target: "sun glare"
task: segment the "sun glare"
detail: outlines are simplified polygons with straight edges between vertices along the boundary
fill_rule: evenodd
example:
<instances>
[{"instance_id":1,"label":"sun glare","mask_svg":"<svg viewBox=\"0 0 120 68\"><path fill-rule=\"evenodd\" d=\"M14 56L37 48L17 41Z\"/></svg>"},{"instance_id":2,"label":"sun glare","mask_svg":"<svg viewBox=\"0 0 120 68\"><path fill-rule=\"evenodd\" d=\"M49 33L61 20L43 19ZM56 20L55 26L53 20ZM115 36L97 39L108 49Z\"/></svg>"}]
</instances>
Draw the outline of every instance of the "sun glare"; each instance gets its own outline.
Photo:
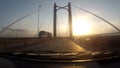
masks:
<instances>
[{"instance_id":1,"label":"sun glare","mask_svg":"<svg viewBox=\"0 0 120 68\"><path fill-rule=\"evenodd\" d=\"M88 20L84 17L82 18L80 18L76 20L77 19L73 20L73 35L76 36L85 35L90 34L91 30L91 26Z\"/></svg>"}]
</instances>

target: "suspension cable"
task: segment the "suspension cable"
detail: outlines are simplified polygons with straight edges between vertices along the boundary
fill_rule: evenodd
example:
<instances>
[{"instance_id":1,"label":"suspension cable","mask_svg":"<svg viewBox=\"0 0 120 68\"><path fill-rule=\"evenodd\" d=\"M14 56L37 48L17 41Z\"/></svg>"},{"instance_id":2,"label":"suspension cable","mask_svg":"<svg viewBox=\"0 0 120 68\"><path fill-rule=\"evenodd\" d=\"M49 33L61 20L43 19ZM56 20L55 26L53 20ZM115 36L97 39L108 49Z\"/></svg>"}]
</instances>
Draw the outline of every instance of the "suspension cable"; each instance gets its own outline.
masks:
<instances>
[{"instance_id":1,"label":"suspension cable","mask_svg":"<svg viewBox=\"0 0 120 68\"><path fill-rule=\"evenodd\" d=\"M74 7L84 11L90 14L91 14L96 17L102 20L110 25L114 28L119 32L120 32L120 29L118 28L114 25L110 23L110 22L103 18L87 10L82 8L76 7L74 5Z\"/></svg>"},{"instance_id":2,"label":"suspension cable","mask_svg":"<svg viewBox=\"0 0 120 68\"><path fill-rule=\"evenodd\" d=\"M73 16L74 14L76 21L78 18L74 11L72 9L73 14ZM76 36L76 31L75 34ZM73 30L73 32L74 32L74 31Z\"/></svg>"},{"instance_id":3,"label":"suspension cable","mask_svg":"<svg viewBox=\"0 0 120 68\"><path fill-rule=\"evenodd\" d=\"M6 30L11 26L18 22L19 21L20 21L25 18L31 15L36 12L36 10L32 12L18 19L10 24L5 28L1 31L0 30L0 34L4 32Z\"/></svg>"},{"instance_id":4,"label":"suspension cable","mask_svg":"<svg viewBox=\"0 0 120 68\"><path fill-rule=\"evenodd\" d=\"M48 13L46 15L43 19L42 22L39 22L39 30L40 30L45 21L50 14L51 9L49 9ZM34 37L36 37L39 32L38 31L36 32Z\"/></svg>"},{"instance_id":5,"label":"suspension cable","mask_svg":"<svg viewBox=\"0 0 120 68\"><path fill-rule=\"evenodd\" d=\"M57 28L57 34L60 38L61 35L60 28L60 23L59 23L56 24ZM58 22L58 20L56 21Z\"/></svg>"},{"instance_id":6,"label":"suspension cable","mask_svg":"<svg viewBox=\"0 0 120 68\"><path fill-rule=\"evenodd\" d=\"M42 26L47 18L48 16L49 18L50 13L50 9L40 24L39 28L40 27L39 29L41 29Z\"/></svg>"},{"instance_id":7,"label":"suspension cable","mask_svg":"<svg viewBox=\"0 0 120 68\"><path fill-rule=\"evenodd\" d=\"M48 30L50 33L50 27L52 24L52 18L54 17L50 17L50 21L48 26ZM49 15L52 16L52 13Z\"/></svg>"}]
</instances>

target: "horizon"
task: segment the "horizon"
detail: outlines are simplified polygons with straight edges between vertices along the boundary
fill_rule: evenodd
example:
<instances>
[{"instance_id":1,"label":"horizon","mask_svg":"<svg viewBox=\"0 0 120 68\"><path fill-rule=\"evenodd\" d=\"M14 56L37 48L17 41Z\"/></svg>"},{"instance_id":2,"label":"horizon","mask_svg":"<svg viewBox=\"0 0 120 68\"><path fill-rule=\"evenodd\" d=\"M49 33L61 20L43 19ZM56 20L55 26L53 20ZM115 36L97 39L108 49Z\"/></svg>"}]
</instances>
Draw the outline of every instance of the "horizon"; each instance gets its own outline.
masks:
<instances>
[{"instance_id":1,"label":"horizon","mask_svg":"<svg viewBox=\"0 0 120 68\"><path fill-rule=\"evenodd\" d=\"M70 4L72 4L73 24L76 18L76 20L79 20L80 17L80 19L85 17L85 21L87 21L90 25L90 27L86 29L84 26L83 28L85 28L84 31L90 29L88 34L86 33L86 34L81 32L81 35L88 35L94 34L107 33L116 32L116 30L109 25L102 21L92 15L75 8L73 6L74 5L79 7L90 11L109 21L113 24L119 28L119 21L120 23L119 16L120 16L119 13L120 9L118 8L119 4L119 1L117 0L105 0L107 1L101 0L82 0L68 0L64 1L54 0L45 0L47 1L41 0L34 0L36 1L29 0L23 1L25 0L17 0L19 1L11 0L12 1L5 0L1 0L0 4L0 8L3 10L0 13L1 14L0 19L0 30L1 30L8 25L13 22L17 20L27 14L32 12L32 11L38 10L38 6L41 5L40 12L39 10L40 16L39 20L40 22L40 31L42 30L50 32L54 32L52 30L53 23L52 25L53 17L53 5L55 1L59 6L63 6L67 5L68 2L73 2ZM14 35L14 33L23 33L19 31L17 31L17 29L22 30L26 35L26 33L35 35L37 32L38 14L38 12L37 11L33 14L32 14L28 17L19 21L15 24L11 26L8 30L8 32L6 29L6 34L9 34L11 31ZM58 26L57 30L58 36L67 36L68 34L68 26L65 26L68 24L67 17L68 19L66 10L61 10L57 12L58 16L58 21L57 19ZM76 31L77 32L72 31L75 33L77 33L79 35L80 32ZM114 4L112 7L111 4ZM63 28L65 29L63 32ZM76 29L72 28L75 30L77 30ZM12 29L12 31L9 30ZM26 30L26 32L23 31ZM84 21L83 23L85 23ZM81 25L80 27L82 27ZM102 30L101 28L102 26ZM5 34L4 32L3 34ZM5 9L6 8L8 9Z\"/></svg>"}]
</instances>

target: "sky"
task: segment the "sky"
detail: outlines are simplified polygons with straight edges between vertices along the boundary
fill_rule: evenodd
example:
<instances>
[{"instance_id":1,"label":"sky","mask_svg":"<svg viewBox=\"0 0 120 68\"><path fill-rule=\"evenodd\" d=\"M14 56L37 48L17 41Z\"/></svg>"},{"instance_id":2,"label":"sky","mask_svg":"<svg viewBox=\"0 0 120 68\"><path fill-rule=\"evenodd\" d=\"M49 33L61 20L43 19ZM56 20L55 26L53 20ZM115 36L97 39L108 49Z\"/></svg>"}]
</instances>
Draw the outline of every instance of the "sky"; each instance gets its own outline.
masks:
<instances>
[{"instance_id":1,"label":"sky","mask_svg":"<svg viewBox=\"0 0 120 68\"><path fill-rule=\"evenodd\" d=\"M41 5L39 12L39 18L40 26L40 30L45 30L51 32L52 32L53 12L53 6L55 2L59 6L65 6L69 3L67 2L71 2L72 8L72 13L73 19L81 18L82 17L86 17L89 22L91 25L92 26L91 31L89 34L105 33L110 32L116 32L116 30L107 24L103 21L102 21L94 16L91 15L81 10L74 7L79 7L90 11L90 12L94 13L103 18L107 20L119 28L120 28L119 24L120 20L120 7L119 9L120 4L120 0L0 0L0 30L1 30L13 22L30 13L34 12L34 13L27 17L19 21L15 24L13 25L7 30L6 31L7 34L13 34L17 33L18 34L22 33L31 35L32 34L36 34L37 30L38 16L38 6ZM57 21L58 25L57 30L58 30L57 34L60 35L67 35L68 27L68 26L66 27L68 21L67 20L67 11L62 9L57 12L58 16L57 18L59 19ZM64 30L61 28L65 28Z\"/></svg>"}]
</instances>

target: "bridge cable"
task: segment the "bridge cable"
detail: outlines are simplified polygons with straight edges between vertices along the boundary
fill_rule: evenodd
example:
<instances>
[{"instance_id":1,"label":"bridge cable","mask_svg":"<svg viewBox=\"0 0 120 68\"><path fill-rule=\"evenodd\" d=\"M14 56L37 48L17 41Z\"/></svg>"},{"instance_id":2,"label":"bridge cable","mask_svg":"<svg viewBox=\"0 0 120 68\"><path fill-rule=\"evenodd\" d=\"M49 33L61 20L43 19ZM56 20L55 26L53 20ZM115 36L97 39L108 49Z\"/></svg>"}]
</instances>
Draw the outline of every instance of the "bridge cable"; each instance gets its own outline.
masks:
<instances>
[{"instance_id":1,"label":"bridge cable","mask_svg":"<svg viewBox=\"0 0 120 68\"><path fill-rule=\"evenodd\" d=\"M0 30L0 34L4 32L6 30L11 26L18 22L19 21L20 21L25 18L31 15L36 12L36 10L32 12L18 19L10 24L1 31Z\"/></svg>"},{"instance_id":2,"label":"bridge cable","mask_svg":"<svg viewBox=\"0 0 120 68\"><path fill-rule=\"evenodd\" d=\"M41 22L40 21L39 30L40 30L42 26L45 22L45 21L47 18L48 17L49 17L51 9L51 7L48 12ZM35 38L37 36L39 32L37 31L35 35Z\"/></svg>"},{"instance_id":3,"label":"bridge cable","mask_svg":"<svg viewBox=\"0 0 120 68\"><path fill-rule=\"evenodd\" d=\"M91 14L96 17L102 20L110 25L114 28L119 32L120 32L120 29L118 28L114 25L110 23L110 22L103 18L87 10L82 8L76 7L74 5L74 7L84 11L90 14Z\"/></svg>"},{"instance_id":4,"label":"bridge cable","mask_svg":"<svg viewBox=\"0 0 120 68\"><path fill-rule=\"evenodd\" d=\"M50 31L50 26L52 25L52 21L53 17L52 16L52 12L50 16L51 16L51 17L48 28L48 31Z\"/></svg>"},{"instance_id":5,"label":"bridge cable","mask_svg":"<svg viewBox=\"0 0 120 68\"><path fill-rule=\"evenodd\" d=\"M60 22L59 24L58 20L57 18L57 22L56 26L58 26L57 29L57 33L58 31L57 35L60 37L61 36L61 32L60 29L61 31L60 26Z\"/></svg>"},{"instance_id":6,"label":"bridge cable","mask_svg":"<svg viewBox=\"0 0 120 68\"><path fill-rule=\"evenodd\" d=\"M78 20L78 18L75 12L72 10L72 12L76 20ZM74 23L74 22L73 21L73 23ZM74 32L74 31L73 30L73 32ZM76 33L75 34L76 36Z\"/></svg>"}]
</instances>

